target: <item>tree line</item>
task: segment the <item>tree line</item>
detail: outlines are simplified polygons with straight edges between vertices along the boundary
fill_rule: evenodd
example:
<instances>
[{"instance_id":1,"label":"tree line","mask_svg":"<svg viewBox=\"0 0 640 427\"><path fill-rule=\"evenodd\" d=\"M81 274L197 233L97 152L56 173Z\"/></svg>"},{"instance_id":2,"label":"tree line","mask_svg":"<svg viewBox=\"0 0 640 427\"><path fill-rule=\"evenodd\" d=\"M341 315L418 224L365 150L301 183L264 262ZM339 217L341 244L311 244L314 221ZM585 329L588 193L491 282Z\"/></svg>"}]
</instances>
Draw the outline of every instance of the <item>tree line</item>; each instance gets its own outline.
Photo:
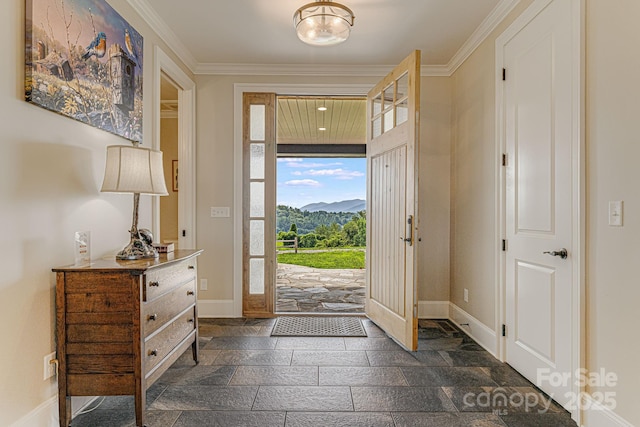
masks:
<instances>
[{"instance_id":1,"label":"tree line","mask_svg":"<svg viewBox=\"0 0 640 427\"><path fill-rule=\"evenodd\" d=\"M287 206L279 205L277 209L277 240L294 240L297 236L299 247L305 248L324 247L331 248L349 246L366 246L366 211L361 211L357 213L341 212L336 213L321 211L315 212L301 211ZM286 246L292 246L292 243L287 243Z\"/></svg>"}]
</instances>

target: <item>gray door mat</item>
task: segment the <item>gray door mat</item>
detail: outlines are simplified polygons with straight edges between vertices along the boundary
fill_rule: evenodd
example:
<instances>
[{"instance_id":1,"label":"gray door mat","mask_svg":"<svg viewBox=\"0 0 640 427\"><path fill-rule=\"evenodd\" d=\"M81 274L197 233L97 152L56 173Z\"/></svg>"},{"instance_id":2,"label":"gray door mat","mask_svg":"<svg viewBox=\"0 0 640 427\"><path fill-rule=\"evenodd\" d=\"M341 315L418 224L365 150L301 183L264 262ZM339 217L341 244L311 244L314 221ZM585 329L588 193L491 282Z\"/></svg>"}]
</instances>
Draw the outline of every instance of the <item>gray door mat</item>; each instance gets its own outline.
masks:
<instances>
[{"instance_id":1,"label":"gray door mat","mask_svg":"<svg viewBox=\"0 0 640 427\"><path fill-rule=\"evenodd\" d=\"M329 337L366 337L367 335L360 318L354 317L330 317L308 316L278 316L270 336L306 336Z\"/></svg>"}]
</instances>

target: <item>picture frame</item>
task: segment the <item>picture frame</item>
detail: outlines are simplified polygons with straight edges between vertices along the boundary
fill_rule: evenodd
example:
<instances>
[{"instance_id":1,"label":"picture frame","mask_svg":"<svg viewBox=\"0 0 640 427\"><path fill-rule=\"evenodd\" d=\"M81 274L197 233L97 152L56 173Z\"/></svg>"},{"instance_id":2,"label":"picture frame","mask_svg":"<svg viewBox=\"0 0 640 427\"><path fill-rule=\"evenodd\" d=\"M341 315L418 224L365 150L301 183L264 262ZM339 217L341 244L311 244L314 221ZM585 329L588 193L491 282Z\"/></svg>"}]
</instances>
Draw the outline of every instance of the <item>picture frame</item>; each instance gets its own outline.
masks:
<instances>
[{"instance_id":1,"label":"picture frame","mask_svg":"<svg viewBox=\"0 0 640 427\"><path fill-rule=\"evenodd\" d=\"M112 133L132 141L142 142L143 122L143 37L104 0L26 0L25 27L25 100L30 103Z\"/></svg>"},{"instance_id":2,"label":"picture frame","mask_svg":"<svg viewBox=\"0 0 640 427\"><path fill-rule=\"evenodd\" d=\"M172 160L172 191L177 192L178 192L178 160Z\"/></svg>"}]
</instances>

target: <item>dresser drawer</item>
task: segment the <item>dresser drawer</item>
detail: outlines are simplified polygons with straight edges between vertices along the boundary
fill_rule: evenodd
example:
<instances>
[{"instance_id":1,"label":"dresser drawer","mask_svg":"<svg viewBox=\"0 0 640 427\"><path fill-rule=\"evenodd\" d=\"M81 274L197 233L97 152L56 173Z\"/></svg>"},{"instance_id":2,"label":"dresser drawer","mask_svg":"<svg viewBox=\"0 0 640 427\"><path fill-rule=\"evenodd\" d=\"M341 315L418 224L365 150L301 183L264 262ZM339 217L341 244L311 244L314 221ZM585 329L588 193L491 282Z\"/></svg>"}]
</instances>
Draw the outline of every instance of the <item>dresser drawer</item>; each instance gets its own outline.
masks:
<instances>
[{"instance_id":1,"label":"dresser drawer","mask_svg":"<svg viewBox=\"0 0 640 427\"><path fill-rule=\"evenodd\" d=\"M195 304L196 300L196 281L193 280L152 301L144 304L143 309L142 323L143 327L143 336L147 337L177 315L182 312L188 307Z\"/></svg>"},{"instance_id":2,"label":"dresser drawer","mask_svg":"<svg viewBox=\"0 0 640 427\"><path fill-rule=\"evenodd\" d=\"M158 297L167 293L173 289L196 278L196 259L191 259L180 262L164 267L151 270L146 273L144 277L144 301L151 301Z\"/></svg>"},{"instance_id":3,"label":"dresser drawer","mask_svg":"<svg viewBox=\"0 0 640 427\"><path fill-rule=\"evenodd\" d=\"M196 325L195 312L195 308L192 307L174 320L165 325L166 326L148 339L145 345L146 348L144 358L145 373L148 373L166 357L174 347L175 347L195 329Z\"/></svg>"}]
</instances>

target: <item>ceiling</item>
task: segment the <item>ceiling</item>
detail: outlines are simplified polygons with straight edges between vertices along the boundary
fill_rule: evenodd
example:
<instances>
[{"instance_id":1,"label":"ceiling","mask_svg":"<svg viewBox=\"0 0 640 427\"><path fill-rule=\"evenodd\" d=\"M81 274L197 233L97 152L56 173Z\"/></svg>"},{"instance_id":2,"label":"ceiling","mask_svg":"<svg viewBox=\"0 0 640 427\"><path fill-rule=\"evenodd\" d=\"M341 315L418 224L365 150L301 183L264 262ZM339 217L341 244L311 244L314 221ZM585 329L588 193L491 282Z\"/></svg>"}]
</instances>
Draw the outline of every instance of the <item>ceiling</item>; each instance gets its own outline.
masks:
<instances>
[{"instance_id":1,"label":"ceiling","mask_svg":"<svg viewBox=\"0 0 640 427\"><path fill-rule=\"evenodd\" d=\"M127 0L195 73L214 74L247 74L252 69L281 69L286 65L291 69L330 74L330 70L359 67L361 71L367 67L389 67L399 62L414 49L422 50L422 67L445 67L445 73L468 52L517 4L519 0L341 0L345 5L352 9L356 18L351 36L345 43L330 47L311 47L298 40L293 27L293 13L310 0ZM378 69L366 75L379 75Z\"/></svg>"}]
</instances>

